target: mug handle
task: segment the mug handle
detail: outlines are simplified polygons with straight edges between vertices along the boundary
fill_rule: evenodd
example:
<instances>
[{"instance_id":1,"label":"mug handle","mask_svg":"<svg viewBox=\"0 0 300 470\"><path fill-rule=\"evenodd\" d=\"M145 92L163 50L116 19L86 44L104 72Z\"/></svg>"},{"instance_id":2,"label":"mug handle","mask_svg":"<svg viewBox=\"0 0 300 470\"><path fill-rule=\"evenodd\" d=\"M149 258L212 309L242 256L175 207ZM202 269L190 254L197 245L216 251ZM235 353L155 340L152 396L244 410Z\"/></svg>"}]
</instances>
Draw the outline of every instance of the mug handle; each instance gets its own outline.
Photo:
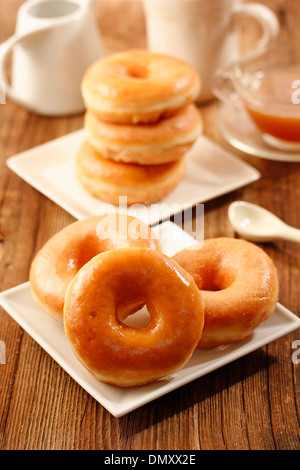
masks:
<instances>
[{"instance_id":1,"label":"mug handle","mask_svg":"<svg viewBox=\"0 0 300 470\"><path fill-rule=\"evenodd\" d=\"M265 6L261 4L255 3L249 3L236 6L233 13L233 19L251 18L257 21L261 25L262 29L262 36L257 42L253 49L245 53L247 57L252 54L256 54L258 50L268 47L277 37L279 33L280 27L279 22L275 14L272 10Z\"/></svg>"},{"instance_id":2,"label":"mug handle","mask_svg":"<svg viewBox=\"0 0 300 470\"><path fill-rule=\"evenodd\" d=\"M262 27L262 36L258 41L255 46L248 51L243 56L243 60L253 57L258 56L260 52L265 50L278 37L280 26L276 16L269 8L263 5L255 3L249 3L237 6L233 13L233 19L249 18L249 17L257 21ZM234 82L233 63L228 63L228 65L217 70L214 75L212 87L214 95L223 102L228 103L238 108L243 108L241 100L235 89ZM233 62L238 64L239 60Z\"/></svg>"},{"instance_id":3,"label":"mug handle","mask_svg":"<svg viewBox=\"0 0 300 470\"><path fill-rule=\"evenodd\" d=\"M22 99L18 96L9 82L7 77L5 68L8 55L17 44L25 43L38 36L51 28L48 24L42 27L23 34L16 34L11 37L6 41L0 45L0 78L4 91L12 100L21 105L29 109L33 109L31 104Z\"/></svg>"}]
</instances>

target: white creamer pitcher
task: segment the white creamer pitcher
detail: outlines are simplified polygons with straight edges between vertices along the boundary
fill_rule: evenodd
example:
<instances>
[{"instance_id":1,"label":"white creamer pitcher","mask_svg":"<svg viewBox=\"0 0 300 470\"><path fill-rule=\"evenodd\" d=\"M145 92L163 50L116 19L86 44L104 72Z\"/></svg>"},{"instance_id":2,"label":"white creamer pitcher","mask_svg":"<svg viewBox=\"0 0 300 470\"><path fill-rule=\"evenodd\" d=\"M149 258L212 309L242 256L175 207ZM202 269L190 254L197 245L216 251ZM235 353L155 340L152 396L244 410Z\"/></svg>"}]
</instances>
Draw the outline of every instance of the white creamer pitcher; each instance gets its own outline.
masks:
<instances>
[{"instance_id":1,"label":"white creamer pitcher","mask_svg":"<svg viewBox=\"0 0 300 470\"><path fill-rule=\"evenodd\" d=\"M86 69L95 61L105 54L100 32L95 21L94 8L94 0L29 0L22 5L18 12L15 34L0 46L0 77L8 97L29 110L42 115L54 116L75 114L84 111L84 105L81 94L81 80ZM7 57L13 49L11 84L8 80L5 66Z\"/></svg>"}]
</instances>

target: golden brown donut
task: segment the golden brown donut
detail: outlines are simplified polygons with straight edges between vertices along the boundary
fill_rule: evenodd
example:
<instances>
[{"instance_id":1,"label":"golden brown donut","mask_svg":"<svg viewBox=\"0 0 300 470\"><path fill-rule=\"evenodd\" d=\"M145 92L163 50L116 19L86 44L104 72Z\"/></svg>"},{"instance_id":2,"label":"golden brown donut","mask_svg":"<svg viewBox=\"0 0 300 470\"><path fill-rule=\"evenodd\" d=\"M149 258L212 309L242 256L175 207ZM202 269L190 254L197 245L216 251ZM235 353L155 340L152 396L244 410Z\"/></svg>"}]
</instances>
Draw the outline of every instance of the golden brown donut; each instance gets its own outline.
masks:
<instances>
[{"instance_id":1,"label":"golden brown donut","mask_svg":"<svg viewBox=\"0 0 300 470\"><path fill-rule=\"evenodd\" d=\"M203 127L202 117L194 104L190 104L179 111L169 118L163 119L151 124L127 125L122 125L103 121L99 119L91 112L87 112L85 116L85 128L87 132L89 143L105 158L131 163L137 163L141 165L155 165L175 161L183 157L192 146L196 139L201 135Z\"/></svg>"},{"instance_id":2,"label":"golden brown donut","mask_svg":"<svg viewBox=\"0 0 300 470\"><path fill-rule=\"evenodd\" d=\"M191 276L187 273L174 261L159 251L132 247L108 251L96 256L80 270L67 289L64 311L64 322L65 332L75 354L81 363L99 380L123 387L141 385L155 381L182 368L190 358L200 338L203 326L203 306L200 293ZM126 325L119 319L118 312L123 303L132 305L143 301L147 306L150 316L149 326L138 328Z\"/></svg>"},{"instance_id":3,"label":"golden brown donut","mask_svg":"<svg viewBox=\"0 0 300 470\"><path fill-rule=\"evenodd\" d=\"M252 333L255 328L269 317L275 309L278 298L278 283L277 272L271 259L262 249L252 243L241 239L221 238L205 240L202 248L202 243L198 243L176 254L174 258L184 269L192 275L203 297L205 316L205 323L202 336L198 346L202 348L214 347L223 344L242 340Z\"/></svg>"},{"instance_id":4,"label":"golden brown donut","mask_svg":"<svg viewBox=\"0 0 300 470\"><path fill-rule=\"evenodd\" d=\"M136 204L143 204L148 205L161 199L171 192L183 177L185 170L185 156L177 161L159 165L149 165L145 166L133 164L118 162L104 158L97 152L93 148L87 141L80 148L77 154L75 162L75 174L77 179L86 190L95 197L112 204L119 205L119 197L126 196L128 205Z\"/></svg>"},{"instance_id":5,"label":"golden brown donut","mask_svg":"<svg viewBox=\"0 0 300 470\"><path fill-rule=\"evenodd\" d=\"M200 79L192 67L177 58L144 50L134 49L105 56L90 66L84 75L82 82L82 94L86 108L94 113L101 119L122 124L126 123L153 122L164 116L168 116L180 108L192 102L197 98L200 88Z\"/></svg>"},{"instance_id":6,"label":"golden brown donut","mask_svg":"<svg viewBox=\"0 0 300 470\"><path fill-rule=\"evenodd\" d=\"M50 238L35 256L31 265L29 276L32 291L34 296L46 312L56 320L62 321L64 300L67 287L80 268L94 256L102 252L119 247L134 246L160 250L160 242L150 227L133 217L122 214L109 214L100 216L92 216L69 225ZM123 317L128 313L124 310ZM131 307L127 312L130 313Z\"/></svg>"}]
</instances>

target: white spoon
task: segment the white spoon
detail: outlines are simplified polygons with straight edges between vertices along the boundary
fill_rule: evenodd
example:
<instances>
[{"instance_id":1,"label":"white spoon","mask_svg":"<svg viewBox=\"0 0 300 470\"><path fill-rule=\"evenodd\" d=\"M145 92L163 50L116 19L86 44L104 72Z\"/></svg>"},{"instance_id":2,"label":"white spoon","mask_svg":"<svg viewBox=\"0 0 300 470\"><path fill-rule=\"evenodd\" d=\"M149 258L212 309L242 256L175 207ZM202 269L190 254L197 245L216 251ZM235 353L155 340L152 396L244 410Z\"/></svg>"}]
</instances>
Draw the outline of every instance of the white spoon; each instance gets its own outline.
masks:
<instances>
[{"instance_id":1,"label":"white spoon","mask_svg":"<svg viewBox=\"0 0 300 470\"><path fill-rule=\"evenodd\" d=\"M242 201L237 201L230 204L228 211L228 217L235 231L244 238L250 241L264 242L278 240L286 240L300 243L300 229L297 229L288 225L276 216L267 210L257 205Z\"/></svg>"}]
</instances>

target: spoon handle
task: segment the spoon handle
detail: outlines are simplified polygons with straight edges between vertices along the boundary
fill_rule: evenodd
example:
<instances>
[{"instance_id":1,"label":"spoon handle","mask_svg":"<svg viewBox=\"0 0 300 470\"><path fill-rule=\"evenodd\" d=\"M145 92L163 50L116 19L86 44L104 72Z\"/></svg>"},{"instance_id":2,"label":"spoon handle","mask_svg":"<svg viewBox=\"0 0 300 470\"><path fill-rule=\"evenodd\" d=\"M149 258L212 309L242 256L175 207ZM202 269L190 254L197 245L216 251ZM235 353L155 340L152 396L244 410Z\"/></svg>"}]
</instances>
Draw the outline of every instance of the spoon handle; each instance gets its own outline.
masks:
<instances>
[{"instance_id":1,"label":"spoon handle","mask_svg":"<svg viewBox=\"0 0 300 470\"><path fill-rule=\"evenodd\" d=\"M296 242L300 243L300 229L295 228L290 226L285 226L282 232L282 238L288 241Z\"/></svg>"}]
</instances>

